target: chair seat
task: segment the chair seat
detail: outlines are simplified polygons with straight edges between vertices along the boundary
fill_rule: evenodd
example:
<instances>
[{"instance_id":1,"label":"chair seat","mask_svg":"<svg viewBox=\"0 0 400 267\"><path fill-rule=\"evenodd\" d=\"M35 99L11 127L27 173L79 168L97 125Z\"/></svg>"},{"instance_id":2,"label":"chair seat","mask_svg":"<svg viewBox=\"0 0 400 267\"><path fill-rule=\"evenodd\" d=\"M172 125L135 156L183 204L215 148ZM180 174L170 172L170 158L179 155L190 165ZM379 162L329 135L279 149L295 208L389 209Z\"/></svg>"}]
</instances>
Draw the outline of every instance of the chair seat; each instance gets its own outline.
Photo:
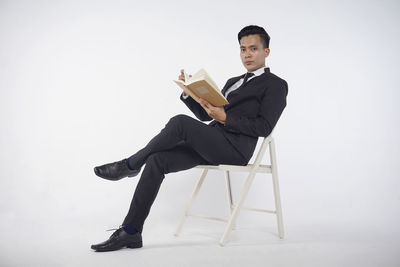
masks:
<instances>
[{"instance_id":1,"label":"chair seat","mask_svg":"<svg viewBox=\"0 0 400 267\"><path fill-rule=\"evenodd\" d=\"M222 164L220 165L198 165L194 167L197 168L207 169L214 170L224 170L228 171L245 172L249 172L253 169L254 165L255 164L249 164L245 166L235 165L226 165ZM254 168L254 169L257 173L270 173L272 172L271 167L271 165L259 164L258 168Z\"/></svg>"}]
</instances>

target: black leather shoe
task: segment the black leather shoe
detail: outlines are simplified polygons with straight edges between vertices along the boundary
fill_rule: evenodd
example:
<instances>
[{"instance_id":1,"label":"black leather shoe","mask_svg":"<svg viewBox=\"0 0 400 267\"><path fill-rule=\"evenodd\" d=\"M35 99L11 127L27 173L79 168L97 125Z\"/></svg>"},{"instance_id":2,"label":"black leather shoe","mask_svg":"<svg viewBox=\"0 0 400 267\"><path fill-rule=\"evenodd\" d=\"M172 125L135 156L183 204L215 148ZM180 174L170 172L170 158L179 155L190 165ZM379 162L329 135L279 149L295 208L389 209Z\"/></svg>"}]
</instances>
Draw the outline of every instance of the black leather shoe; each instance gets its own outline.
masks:
<instances>
[{"instance_id":1,"label":"black leather shoe","mask_svg":"<svg viewBox=\"0 0 400 267\"><path fill-rule=\"evenodd\" d=\"M92 249L98 252L113 251L118 250L125 247L130 248L139 248L143 246L142 241L142 237L140 232L136 232L138 233L132 235L125 232L121 226L118 230L117 228L116 231L111 235L109 239L103 242L98 244L92 245L91 246Z\"/></svg>"},{"instance_id":2,"label":"black leather shoe","mask_svg":"<svg viewBox=\"0 0 400 267\"><path fill-rule=\"evenodd\" d=\"M94 170L95 174L100 177L105 179L112 180L114 181L119 180L125 177L133 177L137 175L140 171L140 169L138 170L132 170L128 168L125 158L123 160L112 163L107 164L100 166L95 167Z\"/></svg>"}]
</instances>

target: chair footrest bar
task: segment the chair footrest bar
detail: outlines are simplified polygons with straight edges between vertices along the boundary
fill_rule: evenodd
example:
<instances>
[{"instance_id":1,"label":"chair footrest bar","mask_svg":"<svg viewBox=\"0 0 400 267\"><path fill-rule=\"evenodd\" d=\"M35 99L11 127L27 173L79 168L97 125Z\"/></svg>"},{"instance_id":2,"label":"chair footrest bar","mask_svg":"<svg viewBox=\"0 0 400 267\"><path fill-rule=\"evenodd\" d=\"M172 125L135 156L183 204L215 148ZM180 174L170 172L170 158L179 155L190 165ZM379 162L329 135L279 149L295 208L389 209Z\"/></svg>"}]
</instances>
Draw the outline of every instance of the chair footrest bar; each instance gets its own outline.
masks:
<instances>
[{"instance_id":1,"label":"chair footrest bar","mask_svg":"<svg viewBox=\"0 0 400 267\"><path fill-rule=\"evenodd\" d=\"M247 210L260 212L271 213L276 214L276 211L272 210L268 210L264 209L253 208L242 206L241 209Z\"/></svg>"},{"instance_id":2,"label":"chair footrest bar","mask_svg":"<svg viewBox=\"0 0 400 267\"><path fill-rule=\"evenodd\" d=\"M212 220L222 221L224 222L228 222L228 219L217 217L212 217L196 214L190 213L186 215L189 216L200 218Z\"/></svg>"}]
</instances>

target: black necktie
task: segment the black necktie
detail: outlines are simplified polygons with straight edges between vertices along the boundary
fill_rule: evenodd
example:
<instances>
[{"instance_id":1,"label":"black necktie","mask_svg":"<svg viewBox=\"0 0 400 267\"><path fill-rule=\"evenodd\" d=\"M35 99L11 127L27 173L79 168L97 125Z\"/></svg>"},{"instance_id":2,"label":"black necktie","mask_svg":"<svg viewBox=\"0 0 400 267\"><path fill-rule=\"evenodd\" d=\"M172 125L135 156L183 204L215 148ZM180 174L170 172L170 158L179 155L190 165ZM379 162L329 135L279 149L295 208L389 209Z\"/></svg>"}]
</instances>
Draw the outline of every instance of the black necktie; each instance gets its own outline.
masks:
<instances>
[{"instance_id":1,"label":"black necktie","mask_svg":"<svg viewBox=\"0 0 400 267\"><path fill-rule=\"evenodd\" d=\"M239 87L243 86L250 77L254 76L254 73L250 72L251 73L246 73L244 77L244 80L241 86Z\"/></svg>"},{"instance_id":2,"label":"black necktie","mask_svg":"<svg viewBox=\"0 0 400 267\"><path fill-rule=\"evenodd\" d=\"M247 73L244 75L244 79L242 84L237 88L229 92L228 93L227 95L225 90L225 92L222 92L226 98L227 98L230 93L239 89L244 86L244 85L250 77L254 76L254 73L249 72L251 73Z\"/></svg>"}]
</instances>

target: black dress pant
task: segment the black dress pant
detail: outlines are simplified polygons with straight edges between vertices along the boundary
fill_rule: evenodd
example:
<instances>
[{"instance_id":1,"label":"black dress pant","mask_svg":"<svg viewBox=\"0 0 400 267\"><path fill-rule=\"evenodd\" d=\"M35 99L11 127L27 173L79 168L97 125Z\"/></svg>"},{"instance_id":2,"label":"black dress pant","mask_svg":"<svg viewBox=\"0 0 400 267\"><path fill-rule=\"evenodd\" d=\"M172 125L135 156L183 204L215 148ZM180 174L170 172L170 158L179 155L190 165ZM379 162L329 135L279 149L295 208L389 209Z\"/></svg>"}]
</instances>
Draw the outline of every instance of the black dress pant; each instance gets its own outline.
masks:
<instances>
[{"instance_id":1,"label":"black dress pant","mask_svg":"<svg viewBox=\"0 0 400 267\"><path fill-rule=\"evenodd\" d=\"M152 138L147 145L129 158L130 166L136 169L145 165L131 202L129 211L123 222L133 227L141 233L143 229L144 222L147 217L158 192L161 184L166 174L192 168L197 165L203 164L214 165L225 164L246 165L247 161L231 144L224 136L220 127L210 126L204 123L186 115L178 115L171 118L159 134Z\"/></svg>"}]
</instances>

